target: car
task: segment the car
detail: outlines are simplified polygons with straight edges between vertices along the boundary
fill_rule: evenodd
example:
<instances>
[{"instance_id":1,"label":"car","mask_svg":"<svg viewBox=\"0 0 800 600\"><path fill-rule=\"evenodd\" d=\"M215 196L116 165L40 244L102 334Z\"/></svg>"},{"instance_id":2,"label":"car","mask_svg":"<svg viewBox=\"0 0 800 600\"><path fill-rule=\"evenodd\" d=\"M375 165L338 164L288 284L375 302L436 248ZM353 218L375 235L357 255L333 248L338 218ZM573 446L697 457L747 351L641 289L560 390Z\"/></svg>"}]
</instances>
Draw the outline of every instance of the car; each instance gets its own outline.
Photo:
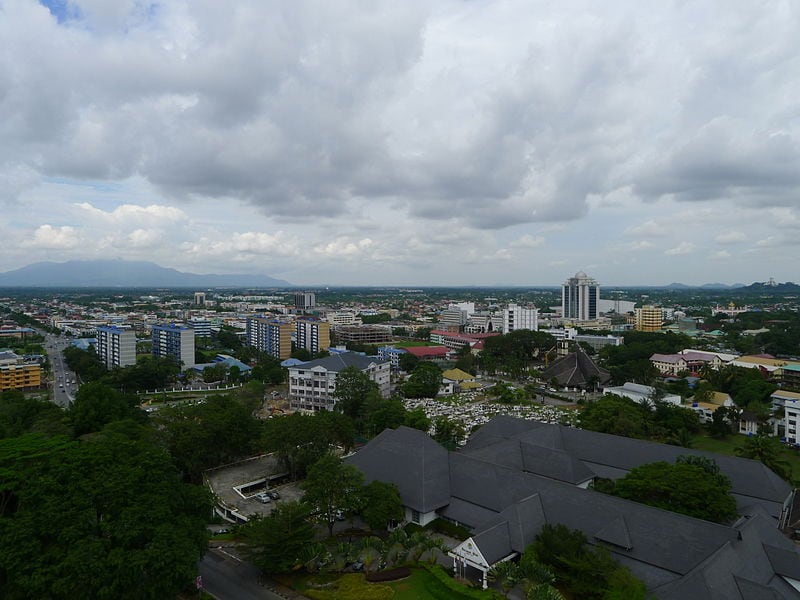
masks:
<instances>
[{"instance_id":1,"label":"car","mask_svg":"<svg viewBox=\"0 0 800 600\"><path fill-rule=\"evenodd\" d=\"M265 493L260 493L255 496L258 501L264 504L268 504L273 500Z\"/></svg>"},{"instance_id":2,"label":"car","mask_svg":"<svg viewBox=\"0 0 800 600\"><path fill-rule=\"evenodd\" d=\"M340 521L344 521L345 517L344 512L340 510L336 510L333 514L335 520Z\"/></svg>"},{"instance_id":3,"label":"car","mask_svg":"<svg viewBox=\"0 0 800 600\"><path fill-rule=\"evenodd\" d=\"M273 490L271 491L267 491L266 493L272 500L276 500L280 499L281 496L280 496L279 492Z\"/></svg>"},{"instance_id":4,"label":"car","mask_svg":"<svg viewBox=\"0 0 800 600\"><path fill-rule=\"evenodd\" d=\"M353 571L359 571L363 570L364 566L363 562L359 561L355 561L357 562L352 563L351 567Z\"/></svg>"}]
</instances>

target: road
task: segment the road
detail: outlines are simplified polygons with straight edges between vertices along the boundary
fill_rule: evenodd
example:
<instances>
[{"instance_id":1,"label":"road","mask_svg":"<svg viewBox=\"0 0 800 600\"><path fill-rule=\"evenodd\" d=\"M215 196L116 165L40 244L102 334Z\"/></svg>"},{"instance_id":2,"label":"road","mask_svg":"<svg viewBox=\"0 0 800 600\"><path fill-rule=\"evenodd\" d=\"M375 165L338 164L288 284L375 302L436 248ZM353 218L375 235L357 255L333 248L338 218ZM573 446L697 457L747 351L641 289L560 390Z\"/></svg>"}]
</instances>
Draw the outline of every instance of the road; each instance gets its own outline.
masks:
<instances>
[{"instance_id":1,"label":"road","mask_svg":"<svg viewBox=\"0 0 800 600\"><path fill-rule=\"evenodd\" d=\"M204 590L220 600L285 600L284 597L269 590L259 584L258 570L252 565L237 558L223 549L210 549L205 555L200 564L200 570Z\"/></svg>"},{"instance_id":2,"label":"road","mask_svg":"<svg viewBox=\"0 0 800 600\"><path fill-rule=\"evenodd\" d=\"M63 349L69 345L70 340L51 334L44 334L45 338L45 348L47 352L51 366L52 372L52 378L53 402L57 405L63 408L68 408L74 400L74 395L78 387L77 378L74 372L69 370L64 360L63 353Z\"/></svg>"}]
</instances>

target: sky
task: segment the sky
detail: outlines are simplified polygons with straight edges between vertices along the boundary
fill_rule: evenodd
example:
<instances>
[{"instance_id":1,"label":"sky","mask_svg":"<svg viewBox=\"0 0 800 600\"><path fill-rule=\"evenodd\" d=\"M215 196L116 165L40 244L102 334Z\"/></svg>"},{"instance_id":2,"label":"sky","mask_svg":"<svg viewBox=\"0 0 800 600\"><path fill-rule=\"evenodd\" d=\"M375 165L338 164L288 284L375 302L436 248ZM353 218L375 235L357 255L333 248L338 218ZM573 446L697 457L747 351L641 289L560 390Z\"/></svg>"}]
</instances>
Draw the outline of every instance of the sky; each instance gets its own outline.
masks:
<instances>
[{"instance_id":1,"label":"sky","mask_svg":"<svg viewBox=\"0 0 800 600\"><path fill-rule=\"evenodd\" d=\"M0 0L0 272L45 260L113 258L147 261L193 273L259 273L304 285L555 285L582 269L604 285L700 284L709 282L800 281L800 6L796 0L614 0L534 0L272 1Z\"/></svg>"}]
</instances>

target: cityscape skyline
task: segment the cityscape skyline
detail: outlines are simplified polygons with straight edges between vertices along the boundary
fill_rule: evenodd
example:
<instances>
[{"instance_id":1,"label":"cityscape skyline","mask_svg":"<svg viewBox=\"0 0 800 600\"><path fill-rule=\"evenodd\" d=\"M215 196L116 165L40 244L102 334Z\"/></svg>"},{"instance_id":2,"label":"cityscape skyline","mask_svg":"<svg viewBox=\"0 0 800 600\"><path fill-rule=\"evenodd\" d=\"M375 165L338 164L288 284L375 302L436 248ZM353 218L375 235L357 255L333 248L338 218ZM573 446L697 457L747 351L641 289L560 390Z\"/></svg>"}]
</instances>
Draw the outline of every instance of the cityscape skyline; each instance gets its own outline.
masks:
<instances>
[{"instance_id":1,"label":"cityscape skyline","mask_svg":"<svg viewBox=\"0 0 800 600\"><path fill-rule=\"evenodd\" d=\"M0 94L0 110L8 117L0 127L0 273L44 260L115 258L150 261L185 272L266 274L298 285L558 286L572 273L583 270L605 286L793 281L800 233L800 151L799 6L784 1L684 3L598 5L582 0L546 5L523 3L408 2L392 5L294 3L278 8L260 3L46 1L37 3L12 0L3 4L0 36Z\"/></svg>"}]
</instances>

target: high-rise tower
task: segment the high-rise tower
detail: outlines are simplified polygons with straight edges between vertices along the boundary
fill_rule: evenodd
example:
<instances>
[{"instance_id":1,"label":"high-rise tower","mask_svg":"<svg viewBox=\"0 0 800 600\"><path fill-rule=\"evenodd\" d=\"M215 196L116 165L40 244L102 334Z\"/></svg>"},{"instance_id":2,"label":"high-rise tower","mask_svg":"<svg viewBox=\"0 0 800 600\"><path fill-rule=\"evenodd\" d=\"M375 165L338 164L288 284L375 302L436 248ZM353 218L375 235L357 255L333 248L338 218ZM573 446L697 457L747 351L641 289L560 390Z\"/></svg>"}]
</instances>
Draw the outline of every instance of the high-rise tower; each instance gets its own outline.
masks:
<instances>
[{"instance_id":1,"label":"high-rise tower","mask_svg":"<svg viewBox=\"0 0 800 600\"><path fill-rule=\"evenodd\" d=\"M562 286L562 314L565 319L572 319L578 321L595 320L598 316L600 285L581 270L573 277L568 279Z\"/></svg>"}]
</instances>

